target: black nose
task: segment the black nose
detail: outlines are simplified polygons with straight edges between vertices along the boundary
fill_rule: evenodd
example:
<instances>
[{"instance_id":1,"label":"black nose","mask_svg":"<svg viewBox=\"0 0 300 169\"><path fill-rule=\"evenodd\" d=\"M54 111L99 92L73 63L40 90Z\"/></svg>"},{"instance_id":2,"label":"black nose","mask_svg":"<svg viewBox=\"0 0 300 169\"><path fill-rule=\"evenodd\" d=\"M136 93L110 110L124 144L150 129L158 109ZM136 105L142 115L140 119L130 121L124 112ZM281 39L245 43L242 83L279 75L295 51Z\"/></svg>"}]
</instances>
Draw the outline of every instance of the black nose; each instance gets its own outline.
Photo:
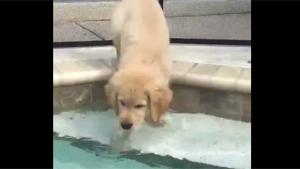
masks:
<instances>
[{"instance_id":1,"label":"black nose","mask_svg":"<svg viewBox=\"0 0 300 169\"><path fill-rule=\"evenodd\" d=\"M131 123L121 123L121 127L126 130L130 129L131 128L133 124Z\"/></svg>"}]
</instances>

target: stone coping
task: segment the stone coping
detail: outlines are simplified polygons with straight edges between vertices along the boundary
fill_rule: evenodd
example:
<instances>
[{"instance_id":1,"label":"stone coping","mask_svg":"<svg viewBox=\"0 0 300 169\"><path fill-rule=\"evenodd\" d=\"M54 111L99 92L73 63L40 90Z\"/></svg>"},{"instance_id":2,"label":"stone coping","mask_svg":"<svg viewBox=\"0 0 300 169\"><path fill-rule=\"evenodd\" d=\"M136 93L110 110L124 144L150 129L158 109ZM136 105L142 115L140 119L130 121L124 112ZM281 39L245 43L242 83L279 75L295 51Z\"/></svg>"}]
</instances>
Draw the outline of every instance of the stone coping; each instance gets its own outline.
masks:
<instances>
[{"instance_id":1,"label":"stone coping","mask_svg":"<svg viewBox=\"0 0 300 169\"><path fill-rule=\"evenodd\" d=\"M174 61L183 61L202 64L209 64L213 65L234 67L247 68L251 68L249 61L251 61L251 46L237 46L215 45L191 44L173 44L173 42L170 46L170 55ZM113 46L98 46L96 47L85 47L63 48L55 48L53 52L54 54L54 63L63 62L69 62L85 60L91 60L104 59L102 60L112 59L116 58L115 50Z\"/></svg>"},{"instance_id":2,"label":"stone coping","mask_svg":"<svg viewBox=\"0 0 300 169\"><path fill-rule=\"evenodd\" d=\"M174 60L172 66L172 83L197 87L201 87L213 89L251 94L251 68L246 68L244 67L220 65L203 63L198 63L190 61ZM53 87L81 84L100 81L106 81L113 73L116 67L116 61L110 48L106 48L107 56L97 57L94 55L83 55L87 57L77 55L69 51L73 49L66 49L63 57L54 56ZM86 53L91 52L91 50L85 50ZM58 54L54 51L54 55Z\"/></svg>"}]
</instances>

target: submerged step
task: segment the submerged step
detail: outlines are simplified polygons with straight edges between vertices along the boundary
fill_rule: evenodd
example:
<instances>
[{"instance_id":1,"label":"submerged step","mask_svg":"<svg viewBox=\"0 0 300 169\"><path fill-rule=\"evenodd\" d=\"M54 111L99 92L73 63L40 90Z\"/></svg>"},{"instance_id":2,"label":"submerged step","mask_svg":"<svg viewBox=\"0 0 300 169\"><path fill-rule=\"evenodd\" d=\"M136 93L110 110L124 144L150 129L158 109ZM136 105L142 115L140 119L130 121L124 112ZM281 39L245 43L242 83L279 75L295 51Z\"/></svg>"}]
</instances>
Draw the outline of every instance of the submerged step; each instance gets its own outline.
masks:
<instances>
[{"instance_id":1,"label":"submerged step","mask_svg":"<svg viewBox=\"0 0 300 169\"><path fill-rule=\"evenodd\" d=\"M134 150L138 150L142 154L152 153L163 156L171 156L178 159L186 159L191 161L225 167L241 169L246 169L251 168L251 123L229 120L199 113L195 114L185 113L170 113L166 125L160 128L153 128L144 123L139 130L133 131L129 137L129 140L122 136L122 130L118 130L118 122L112 110L107 111L99 112L95 111L67 112L54 116L54 131L60 137L67 136L79 139L82 138L87 138L105 145L108 145L119 151Z\"/></svg>"}]
</instances>

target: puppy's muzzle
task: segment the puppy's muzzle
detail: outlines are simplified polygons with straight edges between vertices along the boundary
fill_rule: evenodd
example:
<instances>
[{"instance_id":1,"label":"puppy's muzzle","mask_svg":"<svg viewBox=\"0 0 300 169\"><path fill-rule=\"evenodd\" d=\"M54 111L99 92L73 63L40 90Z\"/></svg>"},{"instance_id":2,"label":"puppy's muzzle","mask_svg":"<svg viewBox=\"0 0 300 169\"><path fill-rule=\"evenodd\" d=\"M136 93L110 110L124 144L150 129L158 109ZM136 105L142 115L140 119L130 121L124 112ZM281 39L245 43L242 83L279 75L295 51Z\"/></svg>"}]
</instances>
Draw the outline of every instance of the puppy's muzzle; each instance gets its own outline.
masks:
<instances>
[{"instance_id":1,"label":"puppy's muzzle","mask_svg":"<svg viewBox=\"0 0 300 169\"><path fill-rule=\"evenodd\" d=\"M131 123L125 122L127 123L121 123L121 127L126 130L130 130L128 129L132 128L133 124Z\"/></svg>"}]
</instances>

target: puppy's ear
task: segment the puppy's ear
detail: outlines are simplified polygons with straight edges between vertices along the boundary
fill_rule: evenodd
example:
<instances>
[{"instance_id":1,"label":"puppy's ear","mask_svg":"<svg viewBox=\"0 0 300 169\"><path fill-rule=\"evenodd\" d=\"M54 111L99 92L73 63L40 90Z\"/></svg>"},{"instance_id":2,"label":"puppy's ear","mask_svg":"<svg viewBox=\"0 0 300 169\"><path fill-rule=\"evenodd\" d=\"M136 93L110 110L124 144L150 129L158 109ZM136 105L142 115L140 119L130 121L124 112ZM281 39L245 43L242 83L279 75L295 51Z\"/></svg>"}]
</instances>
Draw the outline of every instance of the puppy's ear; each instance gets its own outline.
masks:
<instances>
[{"instance_id":1,"label":"puppy's ear","mask_svg":"<svg viewBox=\"0 0 300 169\"><path fill-rule=\"evenodd\" d=\"M107 83L109 84L105 85L105 93L107 100L108 104L114 109L117 115L118 115L118 110L119 112L118 105L118 93L115 86L111 83Z\"/></svg>"},{"instance_id":2,"label":"puppy's ear","mask_svg":"<svg viewBox=\"0 0 300 169\"><path fill-rule=\"evenodd\" d=\"M150 111L153 122L158 122L162 114L163 114L168 110L173 96L173 91L168 88L156 88L147 92L148 99L150 106Z\"/></svg>"}]
</instances>

